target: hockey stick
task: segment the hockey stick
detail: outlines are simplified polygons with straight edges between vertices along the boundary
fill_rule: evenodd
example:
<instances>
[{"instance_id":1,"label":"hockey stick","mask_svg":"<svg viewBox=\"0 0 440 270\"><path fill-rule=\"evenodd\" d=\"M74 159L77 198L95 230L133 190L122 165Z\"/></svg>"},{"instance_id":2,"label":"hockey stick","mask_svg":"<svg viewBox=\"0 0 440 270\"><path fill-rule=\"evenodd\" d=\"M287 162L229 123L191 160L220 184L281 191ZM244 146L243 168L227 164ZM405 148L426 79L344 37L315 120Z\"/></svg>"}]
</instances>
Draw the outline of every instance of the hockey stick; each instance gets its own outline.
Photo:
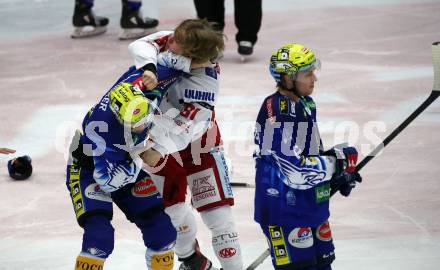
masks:
<instances>
[{"instance_id":1,"label":"hockey stick","mask_svg":"<svg viewBox=\"0 0 440 270\"><path fill-rule=\"evenodd\" d=\"M404 121L389 135L367 156L356 166L356 171L359 171L381 151L385 147L402 131L420 114L432 103L440 96L440 42L436 42L432 44L433 67L434 71L434 83L432 92L426 100ZM265 260L270 254L269 249L266 249L259 257L246 268L246 270L253 270ZM330 196L333 196L338 190L337 188L331 190Z\"/></svg>"},{"instance_id":2,"label":"hockey stick","mask_svg":"<svg viewBox=\"0 0 440 270\"><path fill-rule=\"evenodd\" d=\"M230 182L230 185L233 187L239 187L252 188L256 186L253 185L248 183L242 182Z\"/></svg>"},{"instance_id":3,"label":"hockey stick","mask_svg":"<svg viewBox=\"0 0 440 270\"><path fill-rule=\"evenodd\" d=\"M436 42L432 44L433 65L434 71L434 83L432 92L426 100L405 120L385 138L381 144L377 145L375 149L364 158L356 167L356 171L359 171L370 161L384 148L399 134L419 115L435 101L440 95L440 42ZM331 189L331 197L339 190L338 187Z\"/></svg>"}]
</instances>

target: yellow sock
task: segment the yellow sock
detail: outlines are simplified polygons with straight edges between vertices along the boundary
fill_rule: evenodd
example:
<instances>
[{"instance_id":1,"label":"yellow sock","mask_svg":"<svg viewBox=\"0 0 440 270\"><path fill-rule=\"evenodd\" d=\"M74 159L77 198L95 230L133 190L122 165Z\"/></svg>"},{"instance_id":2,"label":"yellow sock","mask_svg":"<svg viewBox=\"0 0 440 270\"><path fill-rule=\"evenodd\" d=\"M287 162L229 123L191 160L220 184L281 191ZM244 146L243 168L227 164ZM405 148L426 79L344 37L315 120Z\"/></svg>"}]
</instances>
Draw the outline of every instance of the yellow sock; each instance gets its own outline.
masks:
<instances>
[{"instance_id":1,"label":"yellow sock","mask_svg":"<svg viewBox=\"0 0 440 270\"><path fill-rule=\"evenodd\" d=\"M76 260L75 269L76 270L103 270L103 267L105 260L100 258L89 256L79 255Z\"/></svg>"}]
</instances>

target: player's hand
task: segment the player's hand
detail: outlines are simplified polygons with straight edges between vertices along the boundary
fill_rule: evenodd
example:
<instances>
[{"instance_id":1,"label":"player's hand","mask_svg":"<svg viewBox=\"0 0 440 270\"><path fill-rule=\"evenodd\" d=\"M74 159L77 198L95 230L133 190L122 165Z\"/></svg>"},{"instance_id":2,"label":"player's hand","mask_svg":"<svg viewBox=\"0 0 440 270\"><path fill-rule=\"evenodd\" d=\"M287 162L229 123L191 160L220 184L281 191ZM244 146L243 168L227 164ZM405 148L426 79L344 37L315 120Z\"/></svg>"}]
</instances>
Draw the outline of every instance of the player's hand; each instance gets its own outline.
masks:
<instances>
[{"instance_id":1,"label":"player's hand","mask_svg":"<svg viewBox=\"0 0 440 270\"><path fill-rule=\"evenodd\" d=\"M355 172L358 159L358 152L355 147L348 146L347 144L339 144L324 153L324 155L328 155L333 156L337 158L336 166L335 175L338 175L344 172L352 173Z\"/></svg>"},{"instance_id":2,"label":"player's hand","mask_svg":"<svg viewBox=\"0 0 440 270\"><path fill-rule=\"evenodd\" d=\"M334 186L338 187L341 194L342 195L346 197L350 195L352 189L356 187L356 183L360 183L362 182L362 178L358 172L348 173L349 172L344 172L339 175L334 177L330 180L332 186Z\"/></svg>"},{"instance_id":3,"label":"player's hand","mask_svg":"<svg viewBox=\"0 0 440 270\"><path fill-rule=\"evenodd\" d=\"M12 154L16 152L17 151L12 149L6 148L0 148L0 153L3 154Z\"/></svg>"},{"instance_id":4,"label":"player's hand","mask_svg":"<svg viewBox=\"0 0 440 270\"><path fill-rule=\"evenodd\" d=\"M152 148L149 149L140 154L140 156L144 163L148 165L150 167L154 168L162 157L160 153Z\"/></svg>"},{"instance_id":5,"label":"player's hand","mask_svg":"<svg viewBox=\"0 0 440 270\"><path fill-rule=\"evenodd\" d=\"M156 87L158 83L156 74L151 71L147 70L143 73L142 77L142 81L147 90L151 90L155 88Z\"/></svg>"}]
</instances>

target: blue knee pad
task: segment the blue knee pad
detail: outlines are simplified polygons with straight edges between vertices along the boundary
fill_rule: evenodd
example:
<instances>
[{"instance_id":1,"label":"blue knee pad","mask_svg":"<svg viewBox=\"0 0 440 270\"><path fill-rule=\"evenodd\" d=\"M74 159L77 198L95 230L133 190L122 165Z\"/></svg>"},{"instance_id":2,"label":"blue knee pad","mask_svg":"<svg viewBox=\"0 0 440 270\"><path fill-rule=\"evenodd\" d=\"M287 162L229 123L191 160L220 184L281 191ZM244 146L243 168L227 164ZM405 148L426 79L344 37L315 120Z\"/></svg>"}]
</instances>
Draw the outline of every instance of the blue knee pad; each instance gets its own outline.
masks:
<instances>
[{"instance_id":1,"label":"blue knee pad","mask_svg":"<svg viewBox=\"0 0 440 270\"><path fill-rule=\"evenodd\" d=\"M146 247L158 251L164 248L169 248L169 245L174 243L176 241L177 233L173 225L172 225L170 217L165 213L163 209L158 208L135 220L134 222L141 231L143 236L143 240Z\"/></svg>"},{"instance_id":2,"label":"blue knee pad","mask_svg":"<svg viewBox=\"0 0 440 270\"><path fill-rule=\"evenodd\" d=\"M112 226L108 217L101 215L95 215L87 217L87 218L84 224L84 230L82 248L82 252L104 259L108 257L112 252L114 248L114 229Z\"/></svg>"}]
</instances>

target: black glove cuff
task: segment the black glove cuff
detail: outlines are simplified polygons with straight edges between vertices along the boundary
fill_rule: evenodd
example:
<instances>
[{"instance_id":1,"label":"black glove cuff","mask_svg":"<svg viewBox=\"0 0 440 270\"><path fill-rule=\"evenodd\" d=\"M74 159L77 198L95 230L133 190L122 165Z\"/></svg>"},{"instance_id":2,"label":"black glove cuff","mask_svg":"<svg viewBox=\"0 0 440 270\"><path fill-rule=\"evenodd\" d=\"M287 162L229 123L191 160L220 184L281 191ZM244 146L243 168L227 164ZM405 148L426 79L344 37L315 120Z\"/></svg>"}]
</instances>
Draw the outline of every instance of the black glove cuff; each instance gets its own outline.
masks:
<instances>
[{"instance_id":1,"label":"black glove cuff","mask_svg":"<svg viewBox=\"0 0 440 270\"><path fill-rule=\"evenodd\" d=\"M149 63L145 65L141 68L140 69L144 71L148 71L146 70L153 72L155 74L157 74L157 70L155 65L153 63Z\"/></svg>"}]
</instances>

